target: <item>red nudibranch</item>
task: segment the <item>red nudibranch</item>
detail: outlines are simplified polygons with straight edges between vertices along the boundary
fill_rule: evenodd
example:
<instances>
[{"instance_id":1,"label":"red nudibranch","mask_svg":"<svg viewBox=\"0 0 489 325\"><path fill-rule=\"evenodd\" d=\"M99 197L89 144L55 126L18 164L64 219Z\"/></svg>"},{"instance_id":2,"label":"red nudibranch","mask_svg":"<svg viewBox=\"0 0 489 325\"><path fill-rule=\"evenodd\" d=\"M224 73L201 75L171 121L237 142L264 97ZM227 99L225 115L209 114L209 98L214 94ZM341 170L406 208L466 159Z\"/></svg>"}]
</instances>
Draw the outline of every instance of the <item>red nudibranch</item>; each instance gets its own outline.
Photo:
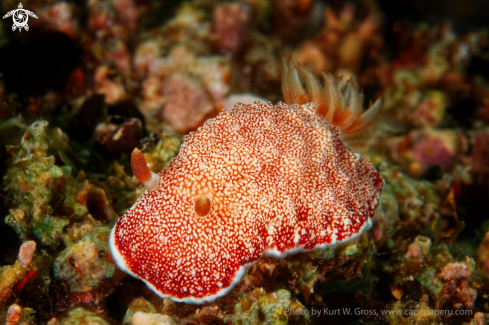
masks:
<instances>
[{"instance_id":1,"label":"red nudibranch","mask_svg":"<svg viewBox=\"0 0 489 325\"><path fill-rule=\"evenodd\" d=\"M262 256L284 257L289 254L325 248L356 238L371 225L371 219L377 207L384 181L369 160L356 153L343 142L341 133L355 133L364 129L374 120L380 109L380 99L362 114L363 99L354 80L346 81L326 73L322 85L304 66L294 67L292 61L283 59L283 88L284 102L277 105L256 102L250 105L238 104L229 112L223 112L186 137L178 156L158 175L150 171L141 152L135 148L132 157L132 168L137 178L145 184L147 190L116 224L110 235L110 248L115 261L121 269L142 280L159 296L188 303L202 303L211 301L226 294L240 281L246 270Z\"/></svg>"}]
</instances>

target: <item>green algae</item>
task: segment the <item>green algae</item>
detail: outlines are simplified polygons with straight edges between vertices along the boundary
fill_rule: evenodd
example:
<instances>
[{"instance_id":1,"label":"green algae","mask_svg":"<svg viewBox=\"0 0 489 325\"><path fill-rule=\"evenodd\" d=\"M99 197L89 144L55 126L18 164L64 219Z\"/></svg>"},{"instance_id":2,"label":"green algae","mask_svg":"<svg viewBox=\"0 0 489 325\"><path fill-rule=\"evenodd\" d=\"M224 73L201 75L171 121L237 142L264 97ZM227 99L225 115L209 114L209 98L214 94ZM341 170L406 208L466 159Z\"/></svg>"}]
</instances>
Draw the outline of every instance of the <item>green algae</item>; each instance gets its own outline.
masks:
<instances>
[{"instance_id":1,"label":"green algae","mask_svg":"<svg viewBox=\"0 0 489 325\"><path fill-rule=\"evenodd\" d=\"M421 274L413 277L416 279L420 282L422 286L429 290L432 294L438 295L442 292L444 283L437 277L436 276L438 272L435 268L431 267L429 267Z\"/></svg>"},{"instance_id":2,"label":"green algae","mask_svg":"<svg viewBox=\"0 0 489 325\"><path fill-rule=\"evenodd\" d=\"M32 233L40 240L43 245L49 245L54 246L58 244L59 239L63 232L63 228L69 224L69 220L68 218L49 216L51 215L39 216L37 215L32 217L31 222Z\"/></svg>"},{"instance_id":3,"label":"green algae","mask_svg":"<svg viewBox=\"0 0 489 325\"><path fill-rule=\"evenodd\" d=\"M80 307L72 310L68 313L68 317L62 319L60 323L62 325L83 325L87 324L94 325L109 325L109 323L95 313L86 310Z\"/></svg>"},{"instance_id":4,"label":"green algae","mask_svg":"<svg viewBox=\"0 0 489 325\"><path fill-rule=\"evenodd\" d=\"M91 232L87 234L79 241L70 245L58 255L54 263L54 274L57 278L65 280L69 286L71 292L86 292L91 290L98 285L101 281L114 275L115 270L115 266L108 258L109 251L108 238L111 228L106 226L98 226Z\"/></svg>"},{"instance_id":5,"label":"green algae","mask_svg":"<svg viewBox=\"0 0 489 325\"><path fill-rule=\"evenodd\" d=\"M290 299L291 295L289 291L282 289L274 293L266 294L253 303L249 309L243 310L242 302L235 305L235 315L231 316L233 325L248 325L263 324L284 325L288 323L288 317L286 311L291 303Z\"/></svg>"},{"instance_id":6,"label":"green algae","mask_svg":"<svg viewBox=\"0 0 489 325\"><path fill-rule=\"evenodd\" d=\"M22 241L26 241L29 237L31 228L37 230L33 234L42 242L48 245L58 245L59 231L66 224L63 220L52 219L54 226L49 226L43 219L50 218L53 210L50 204L52 197L52 191L56 186L58 181L63 175L61 168L56 165L54 156L48 156L49 143L45 130L48 124L46 121L37 121L30 125L24 135L12 166L4 178L5 190L12 191L17 207L5 218L5 222L14 229Z\"/></svg>"},{"instance_id":7,"label":"green algae","mask_svg":"<svg viewBox=\"0 0 489 325\"><path fill-rule=\"evenodd\" d=\"M146 313L156 313L156 309L155 308L151 303L146 300L142 298L136 298L136 299L132 301L127 310L122 322L122 325L130 325L132 320L133 315L138 311Z\"/></svg>"}]
</instances>

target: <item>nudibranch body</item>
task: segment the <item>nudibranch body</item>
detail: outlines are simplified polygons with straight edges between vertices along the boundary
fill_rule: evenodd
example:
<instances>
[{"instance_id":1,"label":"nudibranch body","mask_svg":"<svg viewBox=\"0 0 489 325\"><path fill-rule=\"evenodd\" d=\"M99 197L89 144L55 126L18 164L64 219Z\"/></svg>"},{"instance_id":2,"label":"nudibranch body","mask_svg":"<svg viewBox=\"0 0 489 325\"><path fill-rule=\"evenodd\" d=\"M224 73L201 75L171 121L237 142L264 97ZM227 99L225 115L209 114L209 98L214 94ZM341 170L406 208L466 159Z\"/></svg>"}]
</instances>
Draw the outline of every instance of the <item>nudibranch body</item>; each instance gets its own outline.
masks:
<instances>
[{"instance_id":1,"label":"nudibranch body","mask_svg":"<svg viewBox=\"0 0 489 325\"><path fill-rule=\"evenodd\" d=\"M341 132L355 133L369 125L378 113L380 101L362 114L362 98L355 83L326 75L323 87L304 67L297 70L290 60L284 64L283 92L285 100L293 105L282 103L275 105L256 102L250 105L237 104L230 112L223 112L195 132L186 137L178 156L158 175L150 172L140 151L136 149L131 157L135 176L146 185L148 190L117 223L111 232L110 241L111 252L118 266L123 270L142 280L161 297L189 303L204 303L226 294L239 282L246 270L262 256L283 257L290 254L324 248L356 238L370 225L384 181L367 158L362 157L343 143Z\"/></svg>"}]
</instances>

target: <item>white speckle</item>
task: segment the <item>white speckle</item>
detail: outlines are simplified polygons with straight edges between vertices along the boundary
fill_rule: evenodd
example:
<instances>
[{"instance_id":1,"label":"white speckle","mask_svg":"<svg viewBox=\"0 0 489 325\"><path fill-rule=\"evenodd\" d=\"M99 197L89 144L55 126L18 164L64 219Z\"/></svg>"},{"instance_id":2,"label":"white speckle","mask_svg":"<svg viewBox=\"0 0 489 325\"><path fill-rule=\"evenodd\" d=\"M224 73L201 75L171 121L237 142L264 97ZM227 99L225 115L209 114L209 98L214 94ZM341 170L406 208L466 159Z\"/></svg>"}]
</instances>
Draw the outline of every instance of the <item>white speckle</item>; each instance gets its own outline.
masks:
<instances>
[{"instance_id":1,"label":"white speckle","mask_svg":"<svg viewBox=\"0 0 489 325\"><path fill-rule=\"evenodd\" d=\"M294 237L294 240L293 240L296 245L299 241L301 237L300 234L296 233Z\"/></svg>"},{"instance_id":2,"label":"white speckle","mask_svg":"<svg viewBox=\"0 0 489 325\"><path fill-rule=\"evenodd\" d=\"M199 162L199 168L203 170L208 168L208 166L203 162Z\"/></svg>"},{"instance_id":3,"label":"white speckle","mask_svg":"<svg viewBox=\"0 0 489 325\"><path fill-rule=\"evenodd\" d=\"M159 240L164 244L168 243L167 242L167 237L163 234L165 233L160 233L159 236Z\"/></svg>"}]
</instances>

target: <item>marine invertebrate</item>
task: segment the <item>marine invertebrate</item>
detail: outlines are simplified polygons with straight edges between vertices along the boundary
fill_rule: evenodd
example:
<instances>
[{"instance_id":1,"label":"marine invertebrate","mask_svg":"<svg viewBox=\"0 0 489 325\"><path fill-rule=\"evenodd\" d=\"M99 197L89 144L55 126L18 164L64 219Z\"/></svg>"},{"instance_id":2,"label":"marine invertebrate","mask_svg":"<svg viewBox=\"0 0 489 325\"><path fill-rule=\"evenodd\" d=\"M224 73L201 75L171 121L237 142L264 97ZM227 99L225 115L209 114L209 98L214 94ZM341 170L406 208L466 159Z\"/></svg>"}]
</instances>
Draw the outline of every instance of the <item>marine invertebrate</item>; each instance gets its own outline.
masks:
<instances>
[{"instance_id":1,"label":"marine invertebrate","mask_svg":"<svg viewBox=\"0 0 489 325\"><path fill-rule=\"evenodd\" d=\"M329 73L323 73L324 85L322 86L314 75L302 65L296 70L291 59L287 60L283 59L282 92L286 103L303 105L310 102L314 103L314 107L318 114L324 116L327 122L340 128L342 133L351 134L360 132L367 128L375 119L380 111L381 102L380 98L363 113L363 96L359 91L355 80L351 79L345 82L343 81L342 77L337 78ZM301 81L305 83L306 89L302 88Z\"/></svg>"},{"instance_id":2,"label":"marine invertebrate","mask_svg":"<svg viewBox=\"0 0 489 325\"><path fill-rule=\"evenodd\" d=\"M131 158L134 174L147 188L146 192L118 222L111 232L109 243L113 257L120 268L141 279L160 296L190 303L203 303L224 295L239 281L247 269L263 255L281 257L298 252L325 248L357 238L371 223L384 181L367 158L361 157L344 144L341 137L341 131L352 132L364 129L379 110L379 102L364 114L360 113L361 96L354 81L344 83L328 75L323 95L319 94L319 86L306 69L301 68L308 93L301 87L297 72L290 61L284 68L284 98L289 103L237 105L229 112L223 112L186 138L178 156L158 175L150 171L141 152L135 149ZM316 113L316 109L330 120L331 124Z\"/></svg>"}]
</instances>

